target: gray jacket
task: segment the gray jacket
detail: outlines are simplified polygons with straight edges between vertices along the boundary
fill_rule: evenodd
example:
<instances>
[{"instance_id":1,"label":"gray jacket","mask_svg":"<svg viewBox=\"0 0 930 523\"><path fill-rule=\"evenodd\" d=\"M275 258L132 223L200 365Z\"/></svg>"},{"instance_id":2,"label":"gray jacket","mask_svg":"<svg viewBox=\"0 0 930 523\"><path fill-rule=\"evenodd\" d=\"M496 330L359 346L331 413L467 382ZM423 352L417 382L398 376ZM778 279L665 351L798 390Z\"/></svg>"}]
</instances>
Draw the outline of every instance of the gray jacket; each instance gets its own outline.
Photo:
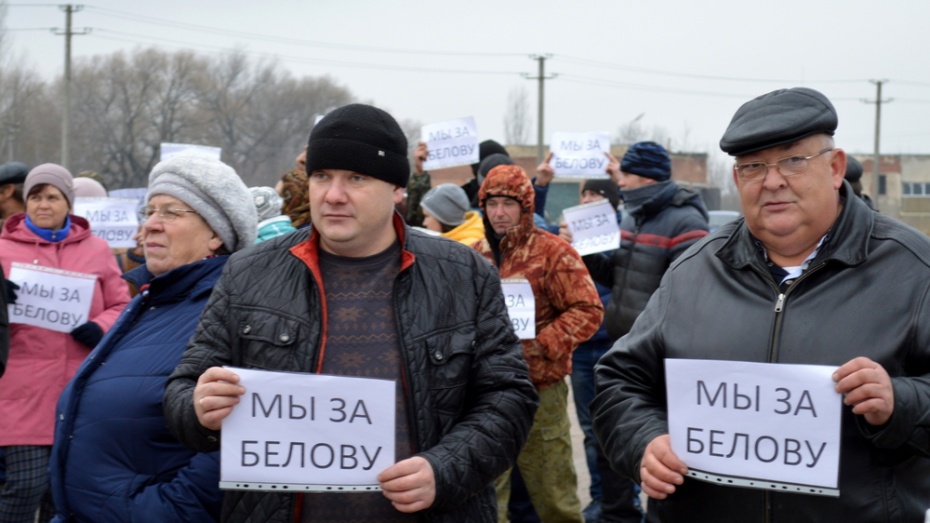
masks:
<instances>
[{"instance_id":1,"label":"gray jacket","mask_svg":"<svg viewBox=\"0 0 930 523\"><path fill-rule=\"evenodd\" d=\"M653 438L668 432L663 361L670 357L839 366L860 355L880 363L892 377L896 411L885 426L873 427L843 406L838 498L775 492L721 486L689 478L665 501L650 500L649 513L665 522L910 522L919 523L930 504L930 242L926 236L890 218L874 212L852 194L848 184L843 188L844 208L809 269L782 291L774 280L743 220L724 226L680 257L671 267L657 292L630 332L607 353L596 368L597 396L592 406L596 434L615 469L639 482L639 466L646 446Z\"/></svg>"},{"instance_id":2,"label":"gray jacket","mask_svg":"<svg viewBox=\"0 0 930 523\"><path fill-rule=\"evenodd\" d=\"M537 395L529 378L520 343L510 325L496 270L471 249L450 240L429 236L404 227L398 216L394 223L404 246L402 269L394 283L394 305L405 367L405 387L418 454L430 462L436 478L436 502L420 515L423 522L495 521L497 505L492 481L512 465L525 441L537 406ZM317 268L315 243L307 242L312 227L271 240L231 256L214 291L188 348L167 385L164 405L168 426L182 442L196 450L217 450L219 434L199 425L192 404L192 393L198 377L209 367L227 365L270 370L313 372L323 340L322 295L310 267ZM223 522L294 522L295 494L229 491L224 501Z\"/></svg>"}]
</instances>

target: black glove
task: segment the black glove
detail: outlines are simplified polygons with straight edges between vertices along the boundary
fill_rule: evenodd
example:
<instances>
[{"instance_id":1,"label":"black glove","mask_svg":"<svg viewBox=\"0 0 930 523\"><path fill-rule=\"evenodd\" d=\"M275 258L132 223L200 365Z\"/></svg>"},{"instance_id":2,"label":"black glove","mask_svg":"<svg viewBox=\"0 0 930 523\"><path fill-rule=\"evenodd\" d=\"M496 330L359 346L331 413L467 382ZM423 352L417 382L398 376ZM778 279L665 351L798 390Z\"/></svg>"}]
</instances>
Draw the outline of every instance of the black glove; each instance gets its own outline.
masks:
<instances>
[{"instance_id":1,"label":"black glove","mask_svg":"<svg viewBox=\"0 0 930 523\"><path fill-rule=\"evenodd\" d=\"M104 334L100 326L93 322L87 322L72 330L70 334L77 341L93 349L100 341Z\"/></svg>"},{"instance_id":2,"label":"black glove","mask_svg":"<svg viewBox=\"0 0 930 523\"><path fill-rule=\"evenodd\" d=\"M9 280L5 280L5 295L7 304L15 304L18 297L15 291L20 289L20 286L14 282Z\"/></svg>"}]
</instances>

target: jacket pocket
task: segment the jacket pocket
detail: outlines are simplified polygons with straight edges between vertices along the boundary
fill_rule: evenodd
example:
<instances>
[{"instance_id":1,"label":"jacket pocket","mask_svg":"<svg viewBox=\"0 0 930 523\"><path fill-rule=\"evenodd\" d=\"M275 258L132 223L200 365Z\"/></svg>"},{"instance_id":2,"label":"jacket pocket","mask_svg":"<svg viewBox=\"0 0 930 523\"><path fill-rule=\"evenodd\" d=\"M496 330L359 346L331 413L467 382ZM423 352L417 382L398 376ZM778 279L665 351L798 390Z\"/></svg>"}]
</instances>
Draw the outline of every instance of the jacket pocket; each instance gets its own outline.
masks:
<instances>
[{"instance_id":1,"label":"jacket pocket","mask_svg":"<svg viewBox=\"0 0 930 523\"><path fill-rule=\"evenodd\" d=\"M298 349L297 340L302 339L301 324L297 320L277 315L267 310L242 310L237 313L236 329L239 360L244 367L268 370L302 370L310 365L298 365Z\"/></svg>"},{"instance_id":2,"label":"jacket pocket","mask_svg":"<svg viewBox=\"0 0 930 523\"><path fill-rule=\"evenodd\" d=\"M474 342L473 331L463 327L432 334L425 339L425 347L429 362L429 395L434 409L442 414L456 416L466 401L466 395L474 354Z\"/></svg>"}]
</instances>

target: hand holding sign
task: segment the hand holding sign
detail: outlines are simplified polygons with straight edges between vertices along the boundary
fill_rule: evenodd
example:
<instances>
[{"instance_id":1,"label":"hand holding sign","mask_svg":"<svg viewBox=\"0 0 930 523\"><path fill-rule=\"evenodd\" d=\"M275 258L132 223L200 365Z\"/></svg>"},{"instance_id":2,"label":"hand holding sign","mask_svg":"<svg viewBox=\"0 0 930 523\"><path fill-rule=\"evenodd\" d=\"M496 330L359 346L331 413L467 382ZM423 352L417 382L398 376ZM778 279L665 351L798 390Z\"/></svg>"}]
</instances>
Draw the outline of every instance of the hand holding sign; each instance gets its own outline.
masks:
<instances>
[{"instance_id":1,"label":"hand holding sign","mask_svg":"<svg viewBox=\"0 0 930 523\"><path fill-rule=\"evenodd\" d=\"M239 403L241 397L245 392L244 387L238 385L239 377L232 371L218 367L208 368L199 378L193 394L193 401L198 420L204 427L213 430L220 430L223 421L231 412L233 407Z\"/></svg>"},{"instance_id":2,"label":"hand holding sign","mask_svg":"<svg viewBox=\"0 0 930 523\"><path fill-rule=\"evenodd\" d=\"M414 163L414 174L422 174L424 171L423 167L424 163L427 159L428 155L428 150L427 145L424 141L419 141L416 148L413 153Z\"/></svg>"},{"instance_id":3,"label":"hand holding sign","mask_svg":"<svg viewBox=\"0 0 930 523\"><path fill-rule=\"evenodd\" d=\"M400 512L411 513L429 508L435 500L436 488L434 471L427 460L418 456L413 457L396 463L379 474L377 478L385 496L391 501L393 506Z\"/></svg>"},{"instance_id":4,"label":"hand holding sign","mask_svg":"<svg viewBox=\"0 0 930 523\"><path fill-rule=\"evenodd\" d=\"M642 489L649 497L660 500L665 499L676 491L676 486L684 483L684 474L687 474L687 467L672 450L670 436L666 434L653 439L647 446L641 461L640 476Z\"/></svg>"},{"instance_id":5,"label":"hand holding sign","mask_svg":"<svg viewBox=\"0 0 930 523\"><path fill-rule=\"evenodd\" d=\"M890 377L885 369L879 364L866 357L858 357L840 367L833 375L833 379L837 382L836 391L845 395L844 404L853 406L852 413L862 415L869 424L875 426L881 426L888 422L894 412L894 392Z\"/></svg>"}]
</instances>

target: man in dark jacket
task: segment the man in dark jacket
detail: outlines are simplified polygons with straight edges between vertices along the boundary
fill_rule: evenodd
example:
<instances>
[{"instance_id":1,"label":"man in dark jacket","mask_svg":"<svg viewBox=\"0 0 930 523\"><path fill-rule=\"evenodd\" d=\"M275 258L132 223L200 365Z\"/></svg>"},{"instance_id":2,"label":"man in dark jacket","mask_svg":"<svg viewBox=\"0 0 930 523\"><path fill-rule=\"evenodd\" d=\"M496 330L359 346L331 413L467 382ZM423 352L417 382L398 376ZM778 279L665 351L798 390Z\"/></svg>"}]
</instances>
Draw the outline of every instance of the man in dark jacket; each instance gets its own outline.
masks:
<instances>
[{"instance_id":1,"label":"man in dark jacket","mask_svg":"<svg viewBox=\"0 0 930 523\"><path fill-rule=\"evenodd\" d=\"M828 98L810 88L777 90L745 103L736 113L722 139L720 148L735 157L734 176L745 218L722 227L675 262L632 330L601 359L596 371L598 394L593 404L596 433L613 467L639 482L649 497L649 519L666 522L755 522L772 521L921 522L930 502L930 318L930 241L918 231L869 209L844 181L847 154L832 143L838 117ZM664 362L675 358L834 366L832 378L844 405L840 425L837 497L804 494L788 485L742 488L688 478L687 454L701 451L697 447L673 451L670 443ZM731 433L724 452L750 466L764 467L757 438L754 456L749 451L751 436L743 434L747 450L734 457L737 438ZM785 445L784 466L796 465ZM806 467L798 467L798 482L804 481Z\"/></svg>"},{"instance_id":2,"label":"man in dark jacket","mask_svg":"<svg viewBox=\"0 0 930 523\"><path fill-rule=\"evenodd\" d=\"M612 289L612 296L605 314L605 323L611 339L615 340L627 333L638 315L642 312L670 264L689 247L708 234L707 212L699 195L690 189L680 187L671 180L671 159L665 148L654 142L634 143L624 154L618 172L611 173L621 189L625 212L630 218L621 220L621 247L609 255L601 253L589 255L583 258L593 278L597 283Z\"/></svg>"},{"instance_id":3,"label":"man in dark jacket","mask_svg":"<svg viewBox=\"0 0 930 523\"><path fill-rule=\"evenodd\" d=\"M245 392L235 373L222 366L392 379L396 384L396 463L377 475L382 492L273 493L266 491L229 491L224 502L224 522L360 521L495 521L496 511L493 480L512 465L524 443L538 403L518 341L508 318L496 271L476 253L459 243L410 230L393 208L402 198L409 174L404 133L390 115L371 106L353 104L332 111L312 129L306 160L313 227L263 243L229 259L188 349L166 388L165 408L170 428L183 442L197 450L217 450L221 423Z\"/></svg>"}]
</instances>

